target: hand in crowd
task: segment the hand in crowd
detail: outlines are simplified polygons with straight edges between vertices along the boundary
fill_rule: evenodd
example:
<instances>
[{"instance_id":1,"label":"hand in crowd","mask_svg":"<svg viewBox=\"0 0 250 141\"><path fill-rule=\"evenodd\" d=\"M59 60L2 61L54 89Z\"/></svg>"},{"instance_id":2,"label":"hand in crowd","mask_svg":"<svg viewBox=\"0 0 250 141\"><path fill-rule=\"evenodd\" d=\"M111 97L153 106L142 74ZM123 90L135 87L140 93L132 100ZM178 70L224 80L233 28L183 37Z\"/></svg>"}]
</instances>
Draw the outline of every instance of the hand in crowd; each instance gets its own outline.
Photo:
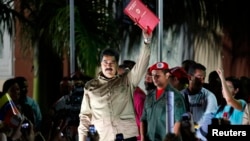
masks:
<instances>
[{"instance_id":1,"label":"hand in crowd","mask_svg":"<svg viewBox=\"0 0 250 141\"><path fill-rule=\"evenodd\" d=\"M218 76L219 74L220 79L224 79L224 72L222 68L218 68L217 70Z\"/></svg>"},{"instance_id":2,"label":"hand in crowd","mask_svg":"<svg viewBox=\"0 0 250 141\"><path fill-rule=\"evenodd\" d=\"M4 132L9 139L14 140L20 139L22 135L21 131L21 127L22 123L21 121L17 128L11 128L6 125L4 125L4 126L3 129L4 127Z\"/></svg>"},{"instance_id":3,"label":"hand in crowd","mask_svg":"<svg viewBox=\"0 0 250 141\"><path fill-rule=\"evenodd\" d=\"M34 130L34 126L30 120L27 119L23 121L21 127L22 138L24 138L24 140L30 141L34 141L35 139L35 135L36 137Z\"/></svg>"},{"instance_id":4,"label":"hand in crowd","mask_svg":"<svg viewBox=\"0 0 250 141\"><path fill-rule=\"evenodd\" d=\"M99 141L99 137L100 139L98 132L96 131L97 132L93 133L88 132L88 137L89 137L91 141Z\"/></svg>"},{"instance_id":5,"label":"hand in crowd","mask_svg":"<svg viewBox=\"0 0 250 141\"><path fill-rule=\"evenodd\" d=\"M232 94L230 94L230 91L229 91L225 81L224 72L222 68L219 68L216 70L221 80L222 86L222 92L223 96L226 100L231 97L232 97Z\"/></svg>"},{"instance_id":6,"label":"hand in crowd","mask_svg":"<svg viewBox=\"0 0 250 141\"><path fill-rule=\"evenodd\" d=\"M59 125L54 124L53 122L52 125L52 129L53 131L51 132L49 141L68 141L67 137L63 134L63 130L67 127L66 126L63 121L64 120L60 121Z\"/></svg>"}]
</instances>

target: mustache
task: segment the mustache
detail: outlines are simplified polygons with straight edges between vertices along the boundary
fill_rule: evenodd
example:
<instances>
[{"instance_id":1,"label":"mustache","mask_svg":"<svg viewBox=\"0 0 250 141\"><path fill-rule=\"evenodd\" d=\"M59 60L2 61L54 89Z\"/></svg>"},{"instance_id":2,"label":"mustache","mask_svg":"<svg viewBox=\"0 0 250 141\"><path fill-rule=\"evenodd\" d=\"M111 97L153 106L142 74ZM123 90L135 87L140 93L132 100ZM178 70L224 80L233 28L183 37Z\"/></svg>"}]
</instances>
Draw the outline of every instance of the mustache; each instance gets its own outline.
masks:
<instances>
[{"instance_id":1,"label":"mustache","mask_svg":"<svg viewBox=\"0 0 250 141\"><path fill-rule=\"evenodd\" d=\"M112 71L114 69L110 68L106 68L105 71Z\"/></svg>"}]
</instances>

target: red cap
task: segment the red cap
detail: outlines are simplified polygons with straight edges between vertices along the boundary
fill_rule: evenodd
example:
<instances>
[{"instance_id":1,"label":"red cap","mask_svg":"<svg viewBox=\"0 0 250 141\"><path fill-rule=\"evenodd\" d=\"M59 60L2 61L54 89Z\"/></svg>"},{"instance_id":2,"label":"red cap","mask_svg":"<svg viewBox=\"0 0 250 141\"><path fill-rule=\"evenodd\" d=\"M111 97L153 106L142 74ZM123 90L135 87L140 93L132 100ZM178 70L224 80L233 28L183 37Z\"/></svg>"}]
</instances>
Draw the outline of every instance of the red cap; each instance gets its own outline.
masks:
<instances>
[{"instance_id":1,"label":"red cap","mask_svg":"<svg viewBox=\"0 0 250 141\"><path fill-rule=\"evenodd\" d=\"M189 78L189 77L185 70L181 67L178 66L170 69L170 74L178 78L178 79L183 78Z\"/></svg>"},{"instance_id":2,"label":"red cap","mask_svg":"<svg viewBox=\"0 0 250 141\"><path fill-rule=\"evenodd\" d=\"M152 70L168 70L169 68L167 63L165 62L158 62L156 63L150 67L150 72L152 72Z\"/></svg>"}]
</instances>

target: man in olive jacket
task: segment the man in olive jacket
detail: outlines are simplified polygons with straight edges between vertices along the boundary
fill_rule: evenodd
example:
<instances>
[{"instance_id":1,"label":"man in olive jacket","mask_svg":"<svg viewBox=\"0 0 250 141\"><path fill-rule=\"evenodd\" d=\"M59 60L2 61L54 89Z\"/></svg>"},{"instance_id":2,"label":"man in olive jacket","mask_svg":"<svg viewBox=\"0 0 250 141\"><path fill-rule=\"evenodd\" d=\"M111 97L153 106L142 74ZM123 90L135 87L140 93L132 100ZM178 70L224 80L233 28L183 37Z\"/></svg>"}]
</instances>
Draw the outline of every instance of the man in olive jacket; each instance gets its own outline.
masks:
<instances>
[{"instance_id":1,"label":"man in olive jacket","mask_svg":"<svg viewBox=\"0 0 250 141\"><path fill-rule=\"evenodd\" d=\"M133 104L133 93L136 87L139 83L144 75L147 69L149 63L150 55L149 41L150 41L152 35L150 35L143 31L143 33L145 39L144 46L140 48L140 54L136 63L132 70L120 75L117 73L118 69L119 54L117 52L110 48L103 50L100 57L101 59L101 71L97 77L87 82L84 88L84 94L80 112L79 116L80 118L80 122L78 130L79 141L85 141L88 134L88 126L93 123L99 135L99 141L114 141L117 134L122 133L126 141L136 141L136 136L138 136L138 129L136 124L134 111Z\"/></svg>"}]
</instances>

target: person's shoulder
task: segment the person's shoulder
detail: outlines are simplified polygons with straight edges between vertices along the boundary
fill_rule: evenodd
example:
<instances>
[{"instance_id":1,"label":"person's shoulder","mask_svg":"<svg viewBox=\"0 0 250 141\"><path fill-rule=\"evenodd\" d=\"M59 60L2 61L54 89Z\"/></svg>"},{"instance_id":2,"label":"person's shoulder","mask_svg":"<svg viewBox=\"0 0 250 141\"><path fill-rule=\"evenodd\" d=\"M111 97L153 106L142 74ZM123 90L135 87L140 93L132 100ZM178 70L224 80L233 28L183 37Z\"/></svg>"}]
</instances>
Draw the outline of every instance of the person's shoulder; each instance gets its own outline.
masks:
<instances>
[{"instance_id":1,"label":"person's shoulder","mask_svg":"<svg viewBox=\"0 0 250 141\"><path fill-rule=\"evenodd\" d=\"M146 96L148 98L149 98L155 95L155 90L150 90Z\"/></svg>"},{"instance_id":2,"label":"person's shoulder","mask_svg":"<svg viewBox=\"0 0 250 141\"><path fill-rule=\"evenodd\" d=\"M28 96L26 96L26 99L27 103L36 103L36 102L32 97Z\"/></svg>"},{"instance_id":3,"label":"person's shoulder","mask_svg":"<svg viewBox=\"0 0 250 141\"><path fill-rule=\"evenodd\" d=\"M212 93L208 88L202 87L201 90L203 92L207 92Z\"/></svg>"},{"instance_id":4,"label":"person's shoulder","mask_svg":"<svg viewBox=\"0 0 250 141\"><path fill-rule=\"evenodd\" d=\"M189 92L188 93L188 88L185 88L179 91L181 92L179 93L184 94L188 94Z\"/></svg>"},{"instance_id":5,"label":"person's shoulder","mask_svg":"<svg viewBox=\"0 0 250 141\"><path fill-rule=\"evenodd\" d=\"M238 99L238 100L241 104L244 108L247 104L247 102L243 99Z\"/></svg>"},{"instance_id":6,"label":"person's shoulder","mask_svg":"<svg viewBox=\"0 0 250 141\"><path fill-rule=\"evenodd\" d=\"M199 92L208 96L210 95L215 96L215 94L206 88L202 87L201 91Z\"/></svg>"},{"instance_id":7,"label":"person's shoulder","mask_svg":"<svg viewBox=\"0 0 250 141\"><path fill-rule=\"evenodd\" d=\"M84 88L87 89L93 86L96 86L97 85L99 80L97 79L99 78L94 78L86 82Z\"/></svg>"},{"instance_id":8,"label":"person's shoulder","mask_svg":"<svg viewBox=\"0 0 250 141\"><path fill-rule=\"evenodd\" d=\"M182 95L181 92L172 86L170 85L168 85L167 88L168 91L170 91L174 92L175 95Z\"/></svg>"},{"instance_id":9,"label":"person's shoulder","mask_svg":"<svg viewBox=\"0 0 250 141\"><path fill-rule=\"evenodd\" d=\"M147 95L145 93L140 87L136 87L134 93L134 94L138 93L136 94L140 94Z\"/></svg>"}]
</instances>

